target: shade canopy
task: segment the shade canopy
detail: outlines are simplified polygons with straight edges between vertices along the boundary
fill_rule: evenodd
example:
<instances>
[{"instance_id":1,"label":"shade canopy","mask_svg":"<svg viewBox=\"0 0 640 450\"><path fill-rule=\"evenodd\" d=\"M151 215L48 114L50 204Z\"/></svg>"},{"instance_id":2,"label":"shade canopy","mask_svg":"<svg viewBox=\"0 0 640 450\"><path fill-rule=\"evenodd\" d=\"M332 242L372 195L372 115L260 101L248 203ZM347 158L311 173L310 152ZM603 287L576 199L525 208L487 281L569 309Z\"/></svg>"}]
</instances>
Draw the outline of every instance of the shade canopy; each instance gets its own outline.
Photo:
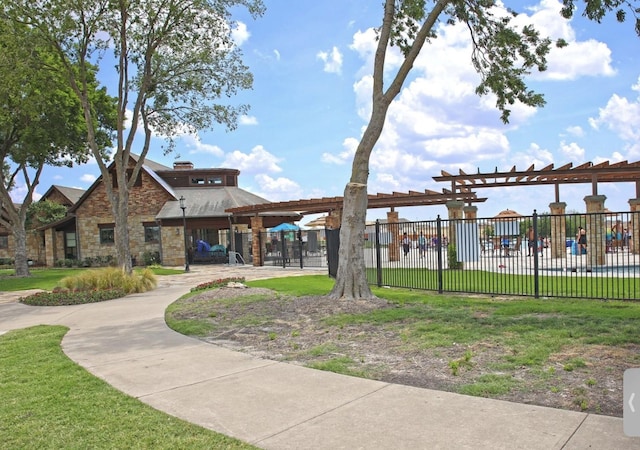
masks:
<instances>
[{"instance_id":1,"label":"shade canopy","mask_svg":"<svg viewBox=\"0 0 640 450\"><path fill-rule=\"evenodd\" d=\"M328 216L324 215L320 217L305 224L304 226L310 228L324 228L326 225L326 220Z\"/></svg>"},{"instance_id":2,"label":"shade canopy","mask_svg":"<svg viewBox=\"0 0 640 450\"><path fill-rule=\"evenodd\" d=\"M299 227L296 225L288 223L282 223L273 228L272 227L270 231L274 232L285 231L298 231Z\"/></svg>"},{"instance_id":3,"label":"shade canopy","mask_svg":"<svg viewBox=\"0 0 640 450\"><path fill-rule=\"evenodd\" d=\"M497 214L494 218L516 218L523 217L521 214L515 211L510 209L506 209Z\"/></svg>"}]
</instances>

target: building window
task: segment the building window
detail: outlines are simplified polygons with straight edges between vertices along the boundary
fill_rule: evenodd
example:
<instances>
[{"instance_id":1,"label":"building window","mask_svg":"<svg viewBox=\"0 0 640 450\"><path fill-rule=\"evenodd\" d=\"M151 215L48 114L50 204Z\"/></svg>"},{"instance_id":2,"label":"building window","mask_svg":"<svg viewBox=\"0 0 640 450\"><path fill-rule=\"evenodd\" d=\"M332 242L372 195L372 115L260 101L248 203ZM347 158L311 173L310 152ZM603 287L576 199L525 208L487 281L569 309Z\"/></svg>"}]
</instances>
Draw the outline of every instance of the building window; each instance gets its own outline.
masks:
<instances>
[{"instance_id":1,"label":"building window","mask_svg":"<svg viewBox=\"0 0 640 450\"><path fill-rule=\"evenodd\" d=\"M209 177L208 180L208 184L218 185L222 185L223 181L222 177L220 176L216 176L214 177Z\"/></svg>"},{"instance_id":2,"label":"building window","mask_svg":"<svg viewBox=\"0 0 640 450\"><path fill-rule=\"evenodd\" d=\"M8 249L8 235L0 235L0 249Z\"/></svg>"},{"instance_id":3,"label":"building window","mask_svg":"<svg viewBox=\"0 0 640 450\"><path fill-rule=\"evenodd\" d=\"M205 184L205 180L204 177L195 177L191 178L191 184L200 185L201 185Z\"/></svg>"},{"instance_id":4,"label":"building window","mask_svg":"<svg viewBox=\"0 0 640 450\"><path fill-rule=\"evenodd\" d=\"M155 225L145 225L144 230L145 242L159 242L160 238L160 230L159 226Z\"/></svg>"},{"instance_id":5,"label":"building window","mask_svg":"<svg viewBox=\"0 0 640 450\"><path fill-rule=\"evenodd\" d=\"M114 229L111 225L111 227L100 227L100 243L103 244L114 244L115 240L114 239Z\"/></svg>"},{"instance_id":6,"label":"building window","mask_svg":"<svg viewBox=\"0 0 640 450\"><path fill-rule=\"evenodd\" d=\"M65 258L70 259L77 259L77 247L76 232L65 232Z\"/></svg>"},{"instance_id":7,"label":"building window","mask_svg":"<svg viewBox=\"0 0 640 450\"><path fill-rule=\"evenodd\" d=\"M74 232L66 232L65 235L65 244L67 248L74 248L77 246L76 243L76 233Z\"/></svg>"}]
</instances>

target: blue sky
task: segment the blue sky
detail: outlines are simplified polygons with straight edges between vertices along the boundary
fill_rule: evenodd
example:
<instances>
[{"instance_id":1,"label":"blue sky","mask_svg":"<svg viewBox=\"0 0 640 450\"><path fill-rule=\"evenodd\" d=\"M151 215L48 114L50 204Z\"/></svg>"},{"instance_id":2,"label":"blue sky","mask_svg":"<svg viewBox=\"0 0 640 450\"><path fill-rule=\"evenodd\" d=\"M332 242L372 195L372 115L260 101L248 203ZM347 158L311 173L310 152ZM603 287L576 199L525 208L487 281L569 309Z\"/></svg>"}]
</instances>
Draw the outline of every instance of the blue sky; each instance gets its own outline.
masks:
<instances>
[{"instance_id":1,"label":"blue sky","mask_svg":"<svg viewBox=\"0 0 640 450\"><path fill-rule=\"evenodd\" d=\"M448 188L446 183L435 183L432 178L444 170L456 174L460 168L468 172L501 170L556 165L640 160L640 39L634 34L632 22L618 24L611 18L598 25L579 17L567 22L559 16L560 2L556 0L504 2L521 14L517 21L533 22L539 30L553 38L563 38L571 44L566 49L553 49L547 72L530 77L530 86L545 94L547 106L537 109L515 105L508 126L501 122L492 97L478 97L473 93L478 79L471 66L468 32L461 26L439 28L439 38L424 48L405 87L390 109L383 134L371 157L369 193ZM254 76L254 90L242 92L234 101L251 104L251 110L232 133L222 127L179 138L176 155L162 156L161 139L155 139L148 158L170 166L175 159L192 161L196 167L228 167L240 169L240 187L273 201L341 195L350 175L352 155L368 119L374 38L372 29L381 23L382 1L361 0L288 1L266 0L266 14L255 21L241 11L235 37ZM508 207L524 214L548 211L555 194L552 185L532 188L478 189L479 196L490 198L479 205L478 217L489 217ZM71 169L46 167L37 193L43 194L52 183L87 189L100 173L95 162ZM628 199L636 197L633 183L603 184L598 192L607 196L606 207L615 211L629 211ZM585 211L583 198L591 193L591 185L562 186L559 192L569 211ZM446 218L445 207L400 208L400 217L412 220L433 219L439 214ZM369 210L368 219L386 218L386 210ZM400 60L391 52L388 68L392 72ZM106 66L101 75L109 78ZM302 219L303 224L316 216Z\"/></svg>"}]
</instances>

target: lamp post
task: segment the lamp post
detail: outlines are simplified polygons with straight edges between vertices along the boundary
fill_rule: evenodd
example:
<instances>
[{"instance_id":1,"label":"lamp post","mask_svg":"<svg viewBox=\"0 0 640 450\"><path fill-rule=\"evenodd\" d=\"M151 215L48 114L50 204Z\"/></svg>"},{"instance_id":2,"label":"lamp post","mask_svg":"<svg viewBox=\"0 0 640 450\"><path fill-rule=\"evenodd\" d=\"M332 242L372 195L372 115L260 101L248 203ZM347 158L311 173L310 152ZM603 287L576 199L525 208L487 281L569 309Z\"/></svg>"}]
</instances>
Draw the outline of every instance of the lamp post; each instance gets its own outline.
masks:
<instances>
[{"instance_id":1,"label":"lamp post","mask_svg":"<svg viewBox=\"0 0 640 450\"><path fill-rule=\"evenodd\" d=\"M180 204L180 208L182 209L183 221L184 240L185 254L185 273L190 271L189 265L188 254L188 241L187 237L186 218L186 208L185 199L182 195L179 200Z\"/></svg>"}]
</instances>

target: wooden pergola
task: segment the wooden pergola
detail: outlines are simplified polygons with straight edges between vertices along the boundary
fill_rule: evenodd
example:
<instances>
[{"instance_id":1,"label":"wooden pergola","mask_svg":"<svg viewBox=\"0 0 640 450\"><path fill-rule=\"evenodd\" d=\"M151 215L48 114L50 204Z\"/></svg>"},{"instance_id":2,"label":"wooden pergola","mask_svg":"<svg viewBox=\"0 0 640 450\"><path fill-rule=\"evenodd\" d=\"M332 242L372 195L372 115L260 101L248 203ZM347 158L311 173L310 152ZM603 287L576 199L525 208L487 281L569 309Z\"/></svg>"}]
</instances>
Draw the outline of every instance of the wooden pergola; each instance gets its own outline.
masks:
<instances>
[{"instance_id":1,"label":"wooden pergola","mask_svg":"<svg viewBox=\"0 0 640 450\"><path fill-rule=\"evenodd\" d=\"M552 221L552 256L557 257L566 256L564 217L566 204L560 201L560 186L568 184L591 184L593 193L585 198L587 213L604 213L606 210L604 206L605 196L598 195L598 184L603 183L612 183L631 182L635 183L635 198L629 200L632 210L640 215L640 161L631 163L624 161L612 164L608 160L597 164L588 162L575 167L570 163L557 168L552 164L536 170L533 164L526 170L522 171L513 166L510 171L501 172L496 169L493 173L481 173L469 174L460 169L456 176L443 170L440 176L432 177L435 181L451 183L451 190L454 194L459 190L464 192L481 188L550 185L555 186L555 203L550 204L552 214L561 219ZM592 266L605 264L604 219L601 214L596 214L587 233L590 244L589 261ZM632 232L634 252L640 253L640 220L633 220L633 234Z\"/></svg>"},{"instance_id":2,"label":"wooden pergola","mask_svg":"<svg viewBox=\"0 0 640 450\"><path fill-rule=\"evenodd\" d=\"M506 172L500 172L496 169L493 173L483 173L469 174L460 169L458 175L453 175L443 170L440 176L434 176L433 180L441 182L451 182L451 192L464 192L479 188L549 185L555 185L555 201L560 202L559 186L563 184L575 184L579 183L592 185L592 195L598 195L598 184L616 182L635 182L636 198L640 198L640 161L631 163L624 161L612 164L608 161L597 164L588 162L575 167L570 163L557 168L552 164L536 170L534 165L523 171L513 166L511 170Z\"/></svg>"},{"instance_id":3,"label":"wooden pergola","mask_svg":"<svg viewBox=\"0 0 640 450\"><path fill-rule=\"evenodd\" d=\"M397 192L372 194L368 196L368 209L420 206L441 205L453 200L462 201L470 204L474 203L485 202L488 198L478 198L476 194L469 189L462 187L453 192L447 189L440 192L429 190L423 192L411 191L404 193ZM303 215L322 213L330 213L343 210L343 196L335 197L327 197L289 201L264 203L227 209L226 212L236 215L256 214L265 212L284 211L296 211Z\"/></svg>"},{"instance_id":4,"label":"wooden pergola","mask_svg":"<svg viewBox=\"0 0 640 450\"><path fill-rule=\"evenodd\" d=\"M226 209L229 214L243 216L252 215L252 232L255 238L252 240L254 260L254 265L263 265L262 251L260 244L259 234L262 228L262 217L257 215L263 213L289 211L294 211L304 216L309 214L328 213L326 220L326 226L334 229L340 226L342 212L344 200L342 196L305 199L290 201L265 203ZM444 188L441 192L429 190L423 192L411 191L404 193L397 192L368 195L368 209L383 208L391 208L387 216L397 214L394 209L398 207L442 205L452 201L462 201L470 205L474 203L485 202L488 198L478 198L476 193L463 187L454 192Z\"/></svg>"}]
</instances>

